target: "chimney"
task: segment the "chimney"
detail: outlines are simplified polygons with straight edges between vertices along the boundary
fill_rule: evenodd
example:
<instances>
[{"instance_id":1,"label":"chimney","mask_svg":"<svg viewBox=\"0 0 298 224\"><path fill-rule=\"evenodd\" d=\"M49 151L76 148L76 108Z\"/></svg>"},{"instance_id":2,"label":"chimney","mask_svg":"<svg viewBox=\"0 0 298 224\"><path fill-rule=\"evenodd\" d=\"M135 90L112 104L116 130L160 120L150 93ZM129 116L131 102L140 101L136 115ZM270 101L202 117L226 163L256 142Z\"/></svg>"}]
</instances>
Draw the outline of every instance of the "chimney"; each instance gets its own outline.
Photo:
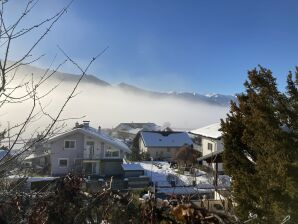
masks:
<instances>
[{"instance_id":1,"label":"chimney","mask_svg":"<svg viewBox=\"0 0 298 224\"><path fill-rule=\"evenodd\" d=\"M75 122L75 128L79 128L79 122Z\"/></svg>"},{"instance_id":2,"label":"chimney","mask_svg":"<svg viewBox=\"0 0 298 224\"><path fill-rule=\"evenodd\" d=\"M98 126L98 132L102 131L101 130L101 126Z\"/></svg>"},{"instance_id":3,"label":"chimney","mask_svg":"<svg viewBox=\"0 0 298 224\"><path fill-rule=\"evenodd\" d=\"M83 127L85 128L89 128L89 122L91 121L83 121Z\"/></svg>"}]
</instances>

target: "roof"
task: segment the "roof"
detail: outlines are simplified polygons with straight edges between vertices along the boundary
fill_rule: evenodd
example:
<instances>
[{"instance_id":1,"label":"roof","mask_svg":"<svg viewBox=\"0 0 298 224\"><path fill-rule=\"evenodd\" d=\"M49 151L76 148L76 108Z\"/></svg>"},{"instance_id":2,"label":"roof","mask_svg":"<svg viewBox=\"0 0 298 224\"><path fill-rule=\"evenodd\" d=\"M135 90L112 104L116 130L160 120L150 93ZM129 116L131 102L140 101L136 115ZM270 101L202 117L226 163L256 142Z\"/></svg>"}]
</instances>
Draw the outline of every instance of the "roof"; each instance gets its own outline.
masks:
<instances>
[{"instance_id":1,"label":"roof","mask_svg":"<svg viewBox=\"0 0 298 224\"><path fill-rule=\"evenodd\" d=\"M50 139L49 138L49 142L52 142L64 137L65 137L71 134L78 133L76 132L81 133L85 135L91 136L95 138L99 139L104 142L114 146L115 147L129 153L131 152L127 145L123 142L108 135L103 132L91 127L78 127L80 128L75 128L65 132L65 133L58 135Z\"/></svg>"},{"instance_id":2,"label":"roof","mask_svg":"<svg viewBox=\"0 0 298 224\"><path fill-rule=\"evenodd\" d=\"M47 177L31 177L24 175L11 175L7 177L10 179L16 179L27 178L27 182L31 182L46 181L52 181L59 178L60 177L45 176Z\"/></svg>"},{"instance_id":3,"label":"roof","mask_svg":"<svg viewBox=\"0 0 298 224\"><path fill-rule=\"evenodd\" d=\"M180 147L186 144L190 145L194 143L192 141L186 132L157 132L141 131L140 134L145 146L148 147Z\"/></svg>"},{"instance_id":4,"label":"roof","mask_svg":"<svg viewBox=\"0 0 298 224\"><path fill-rule=\"evenodd\" d=\"M126 163L128 164L123 164L121 165L124 171L135 171L144 170L141 165L133 163Z\"/></svg>"},{"instance_id":5,"label":"roof","mask_svg":"<svg viewBox=\"0 0 298 224\"><path fill-rule=\"evenodd\" d=\"M186 195L199 194L203 194L210 193L213 191L214 187L215 186L209 185L205 188L201 188L189 186L187 187L178 187L172 188L174 187L162 188L158 188L157 192L159 193L163 193L169 195Z\"/></svg>"},{"instance_id":6,"label":"roof","mask_svg":"<svg viewBox=\"0 0 298 224\"><path fill-rule=\"evenodd\" d=\"M221 128L220 123L216 123L208 126L207 126L194 130L190 131L190 133L202 136L216 139L221 138L222 134L222 132L218 130Z\"/></svg>"},{"instance_id":7,"label":"roof","mask_svg":"<svg viewBox=\"0 0 298 224\"><path fill-rule=\"evenodd\" d=\"M158 126L154 123L149 123L151 122L145 123L136 123L132 122L130 123L120 123L117 127L116 125L115 129L125 130L134 129L140 128L138 129L153 130L157 130L155 129L160 127Z\"/></svg>"},{"instance_id":8,"label":"roof","mask_svg":"<svg viewBox=\"0 0 298 224\"><path fill-rule=\"evenodd\" d=\"M31 160L32 159L45 157L51 155L48 153L38 154L32 153L34 154L31 154L24 159L25 160Z\"/></svg>"},{"instance_id":9,"label":"roof","mask_svg":"<svg viewBox=\"0 0 298 224\"><path fill-rule=\"evenodd\" d=\"M134 134L135 135L143 129L141 128L134 128L136 129L132 129L128 130L129 135L130 134Z\"/></svg>"},{"instance_id":10,"label":"roof","mask_svg":"<svg viewBox=\"0 0 298 224\"><path fill-rule=\"evenodd\" d=\"M222 162L222 154L224 150L220 150L216 151L201 157L197 159L198 162L202 161L206 161L211 163L212 162Z\"/></svg>"}]
</instances>

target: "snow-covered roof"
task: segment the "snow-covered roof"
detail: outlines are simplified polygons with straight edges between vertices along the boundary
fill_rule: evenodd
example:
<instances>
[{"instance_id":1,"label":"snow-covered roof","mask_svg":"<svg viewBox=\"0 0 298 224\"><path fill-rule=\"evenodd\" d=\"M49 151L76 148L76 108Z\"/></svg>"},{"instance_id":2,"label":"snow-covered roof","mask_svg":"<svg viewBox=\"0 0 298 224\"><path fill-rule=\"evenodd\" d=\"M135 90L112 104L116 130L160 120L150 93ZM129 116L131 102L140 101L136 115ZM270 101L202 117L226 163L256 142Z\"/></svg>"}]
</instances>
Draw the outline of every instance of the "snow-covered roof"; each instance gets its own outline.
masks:
<instances>
[{"instance_id":1,"label":"snow-covered roof","mask_svg":"<svg viewBox=\"0 0 298 224\"><path fill-rule=\"evenodd\" d=\"M194 143L192 141L186 132L153 132L141 131L140 134L145 146L148 147L180 147L186 144L190 145Z\"/></svg>"},{"instance_id":2,"label":"snow-covered roof","mask_svg":"<svg viewBox=\"0 0 298 224\"><path fill-rule=\"evenodd\" d=\"M151 122L145 123L136 123L132 122L130 123L121 123L116 127L115 128L116 130L120 130L124 131L123 130L127 131L131 129L137 129L137 128L146 130L150 131L148 130L155 130L160 127L158 126L154 123L149 123Z\"/></svg>"},{"instance_id":3,"label":"snow-covered roof","mask_svg":"<svg viewBox=\"0 0 298 224\"><path fill-rule=\"evenodd\" d=\"M38 158L49 156L49 153L37 154L33 153L31 154L24 159L24 160L28 160Z\"/></svg>"},{"instance_id":4,"label":"snow-covered roof","mask_svg":"<svg viewBox=\"0 0 298 224\"><path fill-rule=\"evenodd\" d=\"M174 187L162 188L158 188L158 193L163 193L169 195L184 195L199 194L197 193L204 194L213 192L213 188L215 188L211 185L208 185L208 189L207 187L202 189L203 188L194 187L190 186L186 187L178 187L172 188Z\"/></svg>"},{"instance_id":5,"label":"snow-covered roof","mask_svg":"<svg viewBox=\"0 0 298 224\"><path fill-rule=\"evenodd\" d=\"M141 131L158 131L162 128L154 123L135 123L131 122L133 123L120 123L115 129L114 127L114 131L122 132L127 133L132 135L136 135Z\"/></svg>"},{"instance_id":6,"label":"snow-covered roof","mask_svg":"<svg viewBox=\"0 0 298 224\"><path fill-rule=\"evenodd\" d=\"M136 135L136 134L142 130L142 128L134 128L136 129L132 129L128 130L128 133Z\"/></svg>"},{"instance_id":7,"label":"snow-covered roof","mask_svg":"<svg viewBox=\"0 0 298 224\"><path fill-rule=\"evenodd\" d=\"M7 179L16 179L27 178L27 182L31 182L46 181L52 181L59 178L60 177L45 176L47 177L32 177L24 175L11 175L7 177L9 178Z\"/></svg>"},{"instance_id":8,"label":"snow-covered roof","mask_svg":"<svg viewBox=\"0 0 298 224\"><path fill-rule=\"evenodd\" d=\"M127 164L122 164L122 167L124 171L135 171L144 170L139 164L133 163L125 163Z\"/></svg>"},{"instance_id":9,"label":"snow-covered roof","mask_svg":"<svg viewBox=\"0 0 298 224\"><path fill-rule=\"evenodd\" d=\"M224 150L219 150L214 152L213 152L201 157L197 159L198 162L202 161L206 160L204 161L213 162L222 162L222 152L223 154Z\"/></svg>"},{"instance_id":10,"label":"snow-covered roof","mask_svg":"<svg viewBox=\"0 0 298 224\"><path fill-rule=\"evenodd\" d=\"M220 123L217 123L207 126L194 130L190 131L190 133L202 136L216 139L221 138L222 134L221 130L220 132L219 130L221 126L220 127Z\"/></svg>"},{"instance_id":11,"label":"snow-covered roof","mask_svg":"<svg viewBox=\"0 0 298 224\"><path fill-rule=\"evenodd\" d=\"M125 143L106 134L102 131L91 127L78 127L80 128L75 128L68 131L62 134L49 139L49 142L52 142L56 140L71 134L73 134L77 132L87 135L91 136L112 145L117 148L129 153L131 152L127 145Z\"/></svg>"}]
</instances>

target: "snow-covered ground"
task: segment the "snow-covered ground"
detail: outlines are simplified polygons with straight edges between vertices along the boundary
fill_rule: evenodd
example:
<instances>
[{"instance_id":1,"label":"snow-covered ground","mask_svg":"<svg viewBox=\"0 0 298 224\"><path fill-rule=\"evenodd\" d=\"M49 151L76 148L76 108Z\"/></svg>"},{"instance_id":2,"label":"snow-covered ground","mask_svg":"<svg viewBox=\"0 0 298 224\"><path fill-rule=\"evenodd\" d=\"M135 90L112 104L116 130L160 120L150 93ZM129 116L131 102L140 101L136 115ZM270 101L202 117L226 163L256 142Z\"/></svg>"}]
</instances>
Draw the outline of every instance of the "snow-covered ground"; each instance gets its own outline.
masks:
<instances>
[{"instance_id":1,"label":"snow-covered ground","mask_svg":"<svg viewBox=\"0 0 298 224\"><path fill-rule=\"evenodd\" d=\"M162 188L165 187L171 187L169 180L176 180L176 187L183 187L187 186L192 187L193 181L196 181L196 185L195 188L202 189L214 189L213 182L213 177L207 174L206 172L199 170L196 171L196 175L190 175L180 174L176 172L177 170L170 168L170 164L168 162L160 161L155 161L151 162L149 161L147 162L136 162L133 164L138 164L144 169L145 175L151 178L152 176L152 181L157 184L157 186ZM218 185L224 187L229 187L230 183L230 177L224 175L220 175L219 178Z\"/></svg>"}]
</instances>

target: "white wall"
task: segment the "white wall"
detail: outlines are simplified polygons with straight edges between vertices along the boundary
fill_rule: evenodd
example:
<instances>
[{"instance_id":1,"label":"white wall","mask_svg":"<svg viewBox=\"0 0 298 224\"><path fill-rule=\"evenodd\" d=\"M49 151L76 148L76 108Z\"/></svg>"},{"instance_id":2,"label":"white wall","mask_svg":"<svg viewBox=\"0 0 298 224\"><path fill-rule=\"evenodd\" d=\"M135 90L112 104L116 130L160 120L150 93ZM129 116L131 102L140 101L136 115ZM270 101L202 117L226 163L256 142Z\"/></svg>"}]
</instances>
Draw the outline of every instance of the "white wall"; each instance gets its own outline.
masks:
<instances>
[{"instance_id":1,"label":"white wall","mask_svg":"<svg viewBox=\"0 0 298 224\"><path fill-rule=\"evenodd\" d=\"M203 137L202 138L202 156L204 156L216 151L223 150L224 148L224 146L222 140L214 139ZM223 165L224 164L220 163L218 165L218 171L223 171ZM208 143L212 144L212 151L208 149ZM209 166L213 168L214 170L215 168L215 163L214 163ZM203 165L208 166L210 165L206 162L203 162Z\"/></svg>"},{"instance_id":2,"label":"white wall","mask_svg":"<svg viewBox=\"0 0 298 224\"><path fill-rule=\"evenodd\" d=\"M89 136L85 136L84 143L84 158L88 159L89 157L89 152L87 144L88 141L93 141L94 143L94 154L93 158L96 159L101 159L105 158L105 150L108 149L113 149L118 150L120 151L119 158L123 158L124 154L123 151L118 149L112 145L100 140L96 139L93 138ZM101 144L104 143L104 147L103 150Z\"/></svg>"},{"instance_id":3,"label":"white wall","mask_svg":"<svg viewBox=\"0 0 298 224\"><path fill-rule=\"evenodd\" d=\"M57 140L52 143L51 150L51 169L52 175L62 175L66 174L74 169L75 162L73 162L77 159L82 159L89 160L89 150L87 150L87 141L94 141L94 155L92 159L101 159L105 158L104 155L104 150L101 149L101 140L79 133L74 133ZM75 149L64 149L64 140L75 140L76 142ZM67 167L59 167L59 159L68 159L68 163ZM115 147L105 142L104 143L104 149L110 148L112 149L116 149ZM97 161L96 169L96 173L99 173L99 164ZM120 157L118 158L123 158L124 154L122 150L120 150Z\"/></svg>"},{"instance_id":4,"label":"white wall","mask_svg":"<svg viewBox=\"0 0 298 224\"><path fill-rule=\"evenodd\" d=\"M222 140L208 138L202 137L202 155L204 156L209 154L213 152L215 152L219 150L223 150L223 144ZM212 144L212 151L208 149L208 143Z\"/></svg>"},{"instance_id":5,"label":"white wall","mask_svg":"<svg viewBox=\"0 0 298 224\"><path fill-rule=\"evenodd\" d=\"M78 158L82 158L83 156L83 149L84 135L80 133L74 133L59 139L53 142L51 146L51 171L52 175L62 175L66 174L74 169L74 160ZM64 141L66 140L74 140L76 141L74 149L64 149ZM68 159L68 163L67 167L59 167L59 159Z\"/></svg>"},{"instance_id":6,"label":"white wall","mask_svg":"<svg viewBox=\"0 0 298 224\"><path fill-rule=\"evenodd\" d=\"M139 146L140 152L145 153L143 152L147 152L147 148L144 144L142 139L140 136L139 141Z\"/></svg>"}]
</instances>

